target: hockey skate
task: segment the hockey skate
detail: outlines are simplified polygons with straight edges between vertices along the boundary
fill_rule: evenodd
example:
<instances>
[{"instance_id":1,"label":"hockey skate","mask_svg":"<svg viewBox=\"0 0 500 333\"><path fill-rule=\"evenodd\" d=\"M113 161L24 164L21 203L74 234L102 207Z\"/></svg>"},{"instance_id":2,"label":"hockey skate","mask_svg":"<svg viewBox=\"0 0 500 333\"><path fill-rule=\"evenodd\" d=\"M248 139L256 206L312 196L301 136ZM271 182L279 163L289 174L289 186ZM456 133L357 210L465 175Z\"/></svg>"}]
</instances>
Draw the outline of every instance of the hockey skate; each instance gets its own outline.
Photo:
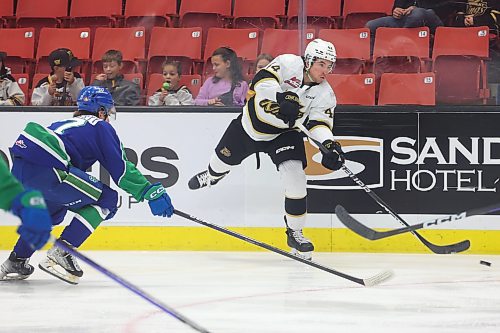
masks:
<instances>
[{"instance_id":1,"label":"hockey skate","mask_svg":"<svg viewBox=\"0 0 500 333\"><path fill-rule=\"evenodd\" d=\"M34 267L28 264L30 258L18 258L16 252L11 252L9 258L1 265L0 270L0 280L22 280L28 278L34 271Z\"/></svg>"},{"instance_id":2,"label":"hockey skate","mask_svg":"<svg viewBox=\"0 0 500 333\"><path fill-rule=\"evenodd\" d=\"M47 258L39 263L39 268L44 271L68 283L77 285L79 282L79 278L83 275L83 271L80 268L76 259L70 253L65 251L54 245L47 253ZM68 246L72 246L69 243L63 240Z\"/></svg>"},{"instance_id":3,"label":"hockey skate","mask_svg":"<svg viewBox=\"0 0 500 333\"><path fill-rule=\"evenodd\" d=\"M223 178L227 175L227 173L223 174L222 175L218 177L214 177L210 174L208 170L206 170L197 174L190 179L188 183L188 187L192 190L200 189L201 188L205 187L209 187L216 184Z\"/></svg>"},{"instance_id":4,"label":"hockey skate","mask_svg":"<svg viewBox=\"0 0 500 333\"><path fill-rule=\"evenodd\" d=\"M288 227L287 221L285 216L285 223L287 227L286 231L287 239L287 244L291 249L291 253L296 256L308 260L312 260L312 253L314 250L314 246L310 240L306 238L303 234L302 229L294 230Z\"/></svg>"}]
</instances>

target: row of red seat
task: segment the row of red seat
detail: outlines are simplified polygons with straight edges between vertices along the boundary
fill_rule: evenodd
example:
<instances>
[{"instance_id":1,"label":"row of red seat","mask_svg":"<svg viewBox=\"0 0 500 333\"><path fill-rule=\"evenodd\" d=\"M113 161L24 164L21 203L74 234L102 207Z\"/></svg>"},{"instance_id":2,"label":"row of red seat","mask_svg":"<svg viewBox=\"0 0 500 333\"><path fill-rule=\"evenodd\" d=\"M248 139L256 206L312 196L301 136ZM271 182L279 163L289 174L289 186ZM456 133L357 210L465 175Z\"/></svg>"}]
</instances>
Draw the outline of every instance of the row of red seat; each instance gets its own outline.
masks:
<instances>
[{"instance_id":1,"label":"row of red seat","mask_svg":"<svg viewBox=\"0 0 500 333\"><path fill-rule=\"evenodd\" d=\"M299 32L295 30L266 29L263 33L263 43L259 49L258 39L260 32L256 29L234 29L210 28L203 54L200 37L202 32L200 28L168 28L154 27L147 54L143 27L132 28L97 28L93 44L89 28L62 29L54 28L42 28L39 44L36 48L32 28L9 29L0 29L0 40L9 40L1 46L9 58L7 62L14 72L28 72L25 61L36 61L36 72L47 72L49 68L45 59L52 50L61 47L70 48L78 59L98 64L104 52L110 49L122 50L124 62L128 63L124 72L138 72L140 62L149 61L148 73L162 71L159 66L166 56L170 57L185 58L188 65L185 69L185 74L191 74L199 60L207 61L215 49L221 46L229 46L246 62L254 62L259 53L268 53L274 56L285 53L298 53L299 45ZM379 59L394 56L414 57L419 61L412 64L420 71L423 67L422 61L430 59L430 33L427 27L420 28L379 28L376 38L373 53L373 59L376 68ZM361 73L365 64L370 60L370 38L368 28L358 29L322 29L317 36L313 31L306 32L306 39L311 40L317 37L330 41L336 46L338 59L336 73ZM489 54L488 27L458 28L439 27L436 33L432 55L433 60L444 55L463 55L487 58Z\"/></svg>"},{"instance_id":2,"label":"row of red seat","mask_svg":"<svg viewBox=\"0 0 500 333\"><path fill-rule=\"evenodd\" d=\"M402 74L400 73L386 73L382 75L378 100L378 105L401 104L434 105L436 93L435 77L433 73ZM326 78L334 90L339 105L364 105L371 106L375 105L376 98L375 89L375 74L358 74L354 75L332 74ZM186 85L190 90L195 98L196 97L202 84L202 79L200 75L183 75L181 78L181 84ZM146 98L152 95L161 87L164 80L162 74L154 73L149 78L144 94ZM28 74L13 74L19 85L24 92L28 99L32 90L28 87L29 78ZM141 73L125 74L126 79L134 81L142 87L144 81ZM33 77L33 82L37 82L47 75L38 73Z\"/></svg>"},{"instance_id":3,"label":"row of red seat","mask_svg":"<svg viewBox=\"0 0 500 333\"><path fill-rule=\"evenodd\" d=\"M273 29L265 29L262 46L259 51L258 37L260 32L256 29L229 29L213 28L209 29L206 48L203 56L200 38L202 32L200 28L154 28L148 54L146 55L144 29L140 27L133 28L97 28L94 43L90 41L91 34L89 28L71 29L43 28L35 57L33 29L0 29L0 40L10 40L2 46L11 58L7 60L7 64L12 67L14 72L26 72L31 73L26 62L34 58L35 72L48 73L50 69L45 58L54 49L60 47L69 47L79 59L86 61L81 72L87 74L101 72L100 58L107 49L122 49L126 66L123 72L140 74L160 73L165 56L183 61L185 74L202 74L206 77L212 70L208 59L215 48L222 46L231 46L246 63L246 73L251 73L251 65L260 51L274 55L285 53L298 53L298 31ZM382 72L426 72L430 70L436 73L440 88L438 96L439 101L452 101L456 99L455 93L457 86L466 88L459 100L480 100L488 97L485 61L489 53L488 27L456 28L441 27L436 30L431 62L429 55L430 37L428 28L380 28L377 33L372 63L370 59L370 48L369 33L366 28L356 29L326 29L320 31L319 37L331 41L337 46L338 58L335 74L365 73L368 66L375 73L377 89ZM314 31L309 31L306 38L311 39L316 37Z\"/></svg>"},{"instance_id":4,"label":"row of red seat","mask_svg":"<svg viewBox=\"0 0 500 333\"><path fill-rule=\"evenodd\" d=\"M172 19L179 19L179 26L199 26L201 21L209 24L201 26L223 26L230 22L234 26L240 28L248 27L273 28L279 28L283 18L292 28L297 26L299 11L299 0L181 0L177 9L178 0L149 0L146 4L141 0L52 0L48 1L32 0L17 0L17 8L14 8L14 0L0 0L0 16L5 18L3 23L14 17L16 27L32 26L34 21L53 27L61 26L62 21L68 19L70 27L92 26L96 23L115 26L122 16L126 26L144 25L144 18L150 18L154 25L172 26ZM384 15L390 14L393 6L393 0L379 0L375 1L357 0L312 0L307 2L307 13L309 23L324 28L330 28L338 25L335 19L342 17L344 26L349 28L362 27L367 19Z\"/></svg>"}]
</instances>

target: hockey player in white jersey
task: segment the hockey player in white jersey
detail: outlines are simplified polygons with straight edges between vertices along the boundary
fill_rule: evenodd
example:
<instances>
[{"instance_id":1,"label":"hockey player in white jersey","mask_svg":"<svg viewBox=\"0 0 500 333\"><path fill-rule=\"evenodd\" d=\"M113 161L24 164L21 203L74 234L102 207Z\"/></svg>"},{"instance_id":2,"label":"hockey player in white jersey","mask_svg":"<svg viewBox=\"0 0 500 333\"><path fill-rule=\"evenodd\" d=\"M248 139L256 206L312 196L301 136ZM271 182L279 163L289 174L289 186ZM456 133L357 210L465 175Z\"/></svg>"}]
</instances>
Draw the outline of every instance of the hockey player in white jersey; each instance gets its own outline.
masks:
<instances>
[{"instance_id":1,"label":"hockey player in white jersey","mask_svg":"<svg viewBox=\"0 0 500 333\"><path fill-rule=\"evenodd\" d=\"M207 170L201 172L191 178L188 184L189 188L193 190L217 184L234 166L238 165L247 157L255 153L263 152L268 154L277 168L284 185L285 201L285 218L287 241L293 253L307 259L311 259L314 247L310 240L303 236L302 230L306 222L307 202L306 176L304 170L307 163L302 135L295 127L296 121L304 124L316 139L329 149L329 153L322 156L322 165L329 169L338 171L344 162L340 145L335 141L332 133L334 108L336 107L336 99L333 91L326 80L326 75L333 71L336 60L336 52L332 43L316 38L307 45L304 57L288 54L278 56L264 69L258 72L251 83L243 113L231 122L212 155Z\"/></svg>"}]
</instances>

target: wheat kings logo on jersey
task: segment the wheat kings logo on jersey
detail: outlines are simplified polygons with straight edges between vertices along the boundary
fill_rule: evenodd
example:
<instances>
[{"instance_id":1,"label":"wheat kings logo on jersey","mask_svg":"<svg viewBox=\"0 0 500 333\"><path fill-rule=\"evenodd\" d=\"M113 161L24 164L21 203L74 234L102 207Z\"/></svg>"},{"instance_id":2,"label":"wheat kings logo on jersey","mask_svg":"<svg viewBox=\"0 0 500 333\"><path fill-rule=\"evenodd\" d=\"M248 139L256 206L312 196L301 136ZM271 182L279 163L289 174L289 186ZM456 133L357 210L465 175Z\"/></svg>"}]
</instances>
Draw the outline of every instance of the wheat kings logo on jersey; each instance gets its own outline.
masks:
<instances>
[{"instance_id":1,"label":"wheat kings logo on jersey","mask_svg":"<svg viewBox=\"0 0 500 333\"><path fill-rule=\"evenodd\" d=\"M232 155L230 150L226 147L224 147L224 148L220 150L220 152L223 156L230 157Z\"/></svg>"},{"instance_id":2,"label":"wheat kings logo on jersey","mask_svg":"<svg viewBox=\"0 0 500 333\"><path fill-rule=\"evenodd\" d=\"M341 143L346 159L345 165L355 174L362 179L365 184L370 188L376 188L383 187L383 140L378 138L349 136L339 136L335 138ZM308 164L306 170L308 188L321 189L336 189L343 190L359 189L359 186L353 183L352 179L343 170L334 171L324 168L321 164L322 155L318 148L307 141L305 145Z\"/></svg>"}]
</instances>

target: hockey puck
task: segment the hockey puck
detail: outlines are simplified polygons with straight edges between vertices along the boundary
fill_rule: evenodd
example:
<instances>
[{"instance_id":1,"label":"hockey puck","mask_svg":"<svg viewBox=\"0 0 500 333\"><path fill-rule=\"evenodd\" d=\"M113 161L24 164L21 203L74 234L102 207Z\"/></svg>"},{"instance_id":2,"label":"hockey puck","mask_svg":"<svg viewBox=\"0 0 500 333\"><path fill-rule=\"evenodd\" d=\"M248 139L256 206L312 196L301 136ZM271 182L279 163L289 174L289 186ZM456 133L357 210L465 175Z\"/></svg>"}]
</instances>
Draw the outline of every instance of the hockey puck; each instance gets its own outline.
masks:
<instances>
[{"instance_id":1,"label":"hockey puck","mask_svg":"<svg viewBox=\"0 0 500 333\"><path fill-rule=\"evenodd\" d=\"M487 266L491 266L491 263L486 261L480 260L480 264L483 265Z\"/></svg>"}]
</instances>

